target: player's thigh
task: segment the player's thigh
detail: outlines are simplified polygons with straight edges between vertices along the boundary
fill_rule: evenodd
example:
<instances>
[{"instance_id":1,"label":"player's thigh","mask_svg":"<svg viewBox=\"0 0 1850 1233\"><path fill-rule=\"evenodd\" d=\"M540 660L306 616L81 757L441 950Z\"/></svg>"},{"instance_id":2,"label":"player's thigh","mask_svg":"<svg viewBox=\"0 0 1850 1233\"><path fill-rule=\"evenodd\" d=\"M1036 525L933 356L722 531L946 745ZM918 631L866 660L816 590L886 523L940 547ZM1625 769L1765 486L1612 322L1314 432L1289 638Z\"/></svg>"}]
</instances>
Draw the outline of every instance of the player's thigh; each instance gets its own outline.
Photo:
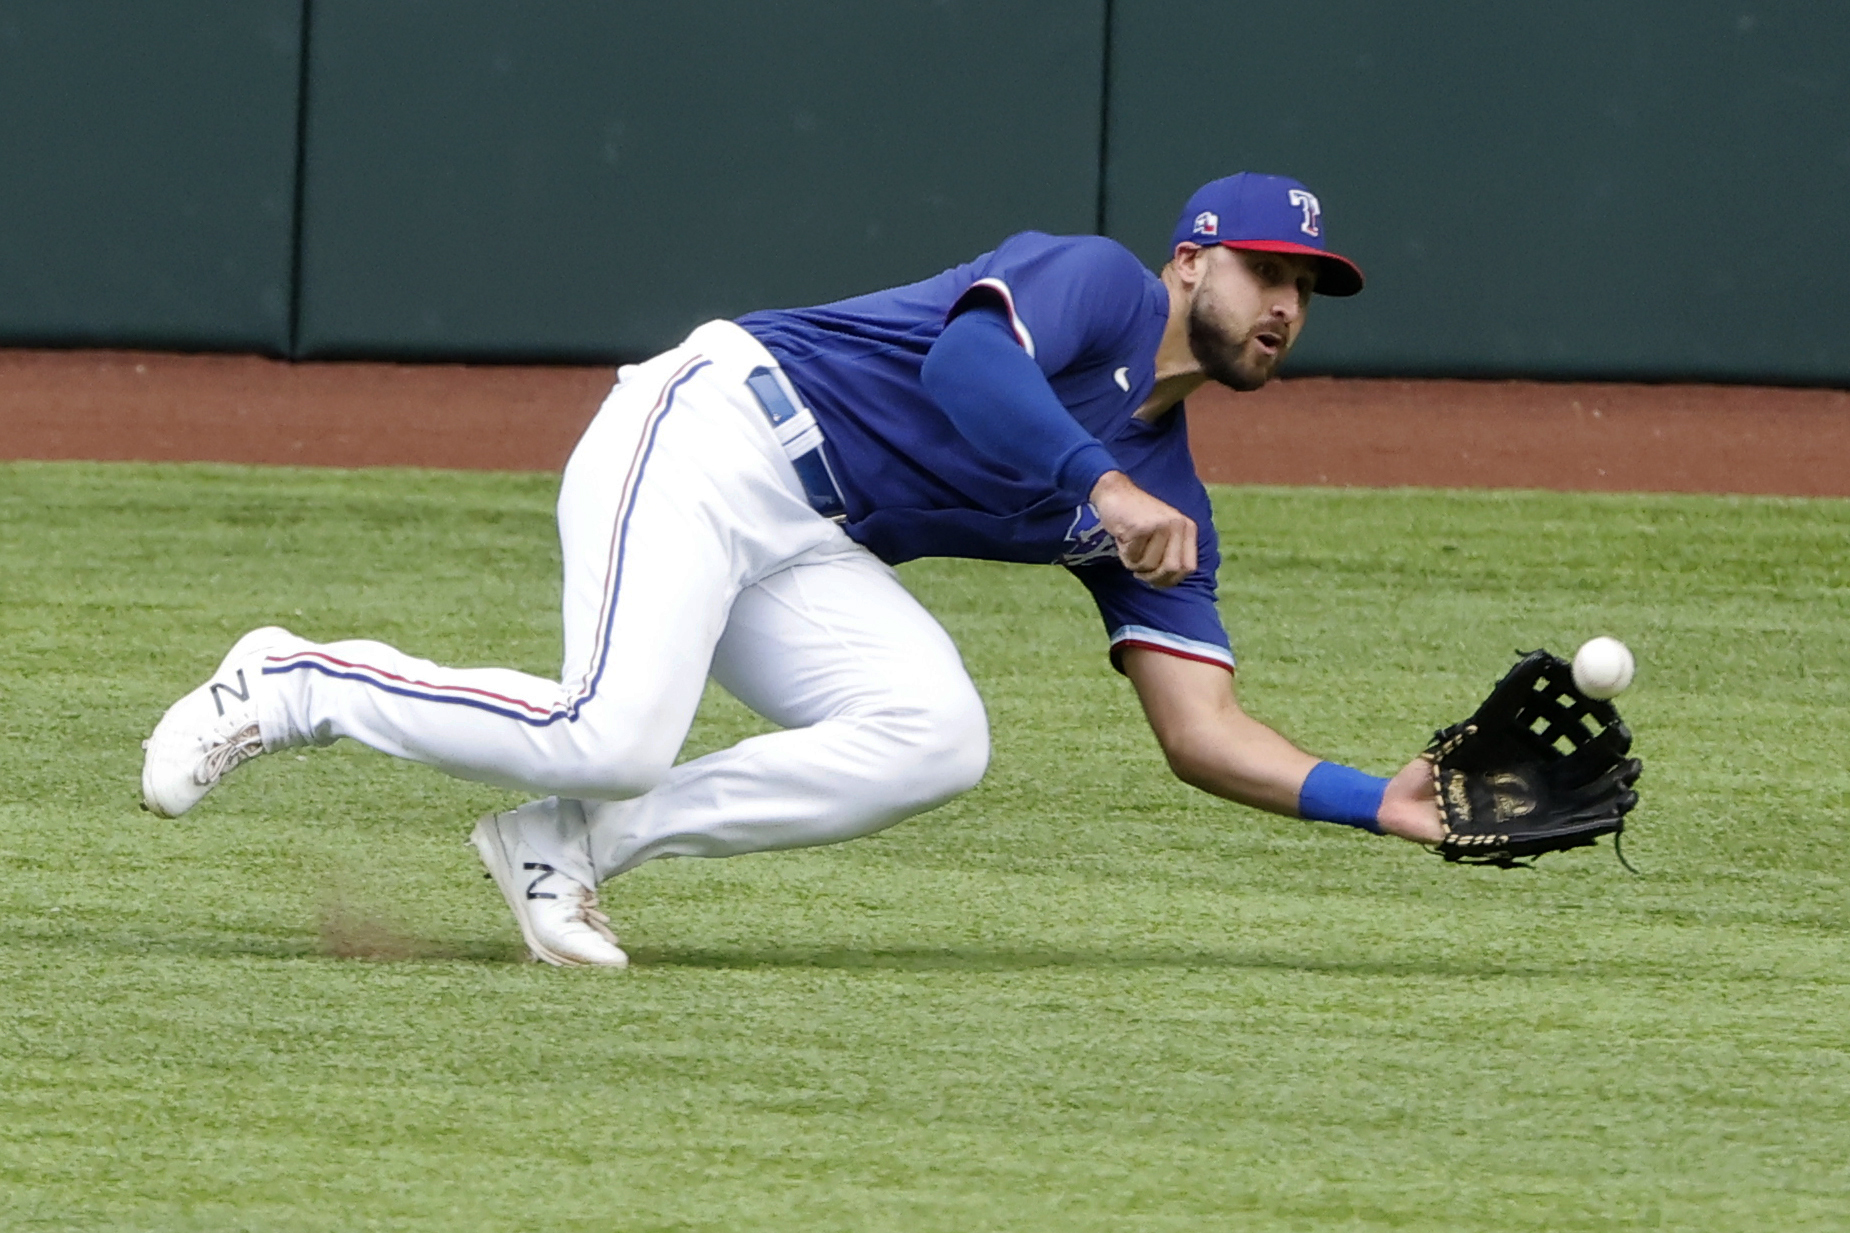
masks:
<instances>
[{"instance_id":1,"label":"player's thigh","mask_svg":"<svg viewBox=\"0 0 1850 1233\"><path fill-rule=\"evenodd\" d=\"M646 588L668 603L655 606L670 624L683 618L673 597L662 595L662 579L648 576L656 567L653 539L665 535L691 558L683 571L690 599L714 585L722 560L709 543L685 542L684 532L674 526L663 501L653 498L655 490L672 490L681 483L672 461L651 448L672 417L684 415L690 394L671 352L625 372L626 379L613 388L577 443L564 471L556 510L563 569L564 680L582 675L611 636L611 624L622 601ZM632 606L622 616L646 621L648 614Z\"/></svg>"},{"instance_id":2,"label":"player's thigh","mask_svg":"<svg viewBox=\"0 0 1850 1233\"><path fill-rule=\"evenodd\" d=\"M838 551L817 554L743 589L735 601L713 659L713 678L748 707L783 727L804 727L830 719L858 717L928 725L934 742L959 747L986 763L988 734L983 706L952 639L886 566L857 545L846 544Z\"/></svg>"},{"instance_id":3,"label":"player's thigh","mask_svg":"<svg viewBox=\"0 0 1850 1233\"><path fill-rule=\"evenodd\" d=\"M558 506L563 571L564 679L568 685L596 674L612 658L626 659L625 673L641 685L665 675L704 683L712 652L737 591L749 581L834 543L849 545L842 532L809 507L750 393L699 353L684 346L628 371L589 426L565 469Z\"/></svg>"},{"instance_id":4,"label":"player's thigh","mask_svg":"<svg viewBox=\"0 0 1850 1233\"><path fill-rule=\"evenodd\" d=\"M710 497L721 488L692 458L687 440L713 436L701 421L713 419L697 384L685 380L687 363L671 353L642 366L612 392L576 448L562 480L558 511L563 570L564 659L561 676L572 718L558 736L583 745L587 759L614 750L649 774L670 766L698 706L714 648L742 579L726 541L726 527L749 516ZM722 448L706 466L738 468L743 463Z\"/></svg>"}]
</instances>

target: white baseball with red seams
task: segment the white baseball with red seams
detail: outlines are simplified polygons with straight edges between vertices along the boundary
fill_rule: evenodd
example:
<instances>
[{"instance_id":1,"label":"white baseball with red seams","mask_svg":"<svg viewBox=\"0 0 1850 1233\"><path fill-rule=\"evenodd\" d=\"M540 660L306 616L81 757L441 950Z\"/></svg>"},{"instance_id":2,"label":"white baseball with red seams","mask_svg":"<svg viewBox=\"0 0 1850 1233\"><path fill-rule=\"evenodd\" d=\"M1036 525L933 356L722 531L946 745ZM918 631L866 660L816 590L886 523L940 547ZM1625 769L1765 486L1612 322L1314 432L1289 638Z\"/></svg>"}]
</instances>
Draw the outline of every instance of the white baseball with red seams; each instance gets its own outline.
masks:
<instances>
[{"instance_id":1,"label":"white baseball with red seams","mask_svg":"<svg viewBox=\"0 0 1850 1233\"><path fill-rule=\"evenodd\" d=\"M1572 674L1576 687L1590 698L1605 700L1618 696L1631 684L1635 671L1635 660L1629 649L1616 638L1600 636L1586 641L1577 651L1572 662Z\"/></svg>"},{"instance_id":2,"label":"white baseball with red seams","mask_svg":"<svg viewBox=\"0 0 1850 1233\"><path fill-rule=\"evenodd\" d=\"M592 884L660 855L719 856L840 841L880 829L965 792L982 777L990 748L984 709L951 640L886 566L811 507L790 461L743 379L775 361L749 334L729 322L699 328L683 346L625 372L577 447L564 473L558 507L564 570L564 664L557 682L503 668L447 668L375 641L303 642L270 651L255 700L265 749L331 743L341 737L466 778L563 798L529 807L551 816L531 830L552 848L544 857ZM786 729L675 766L709 674L744 703Z\"/></svg>"}]
</instances>

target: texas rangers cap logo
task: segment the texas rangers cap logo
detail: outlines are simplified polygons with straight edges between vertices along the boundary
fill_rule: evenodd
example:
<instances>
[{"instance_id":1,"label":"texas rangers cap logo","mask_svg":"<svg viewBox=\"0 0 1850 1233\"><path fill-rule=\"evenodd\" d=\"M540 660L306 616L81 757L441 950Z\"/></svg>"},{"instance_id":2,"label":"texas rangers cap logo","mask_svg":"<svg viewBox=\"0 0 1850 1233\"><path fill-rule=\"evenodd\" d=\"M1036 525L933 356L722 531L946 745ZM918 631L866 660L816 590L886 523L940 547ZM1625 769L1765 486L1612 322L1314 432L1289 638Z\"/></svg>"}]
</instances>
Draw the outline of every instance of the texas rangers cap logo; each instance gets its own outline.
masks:
<instances>
[{"instance_id":1,"label":"texas rangers cap logo","mask_svg":"<svg viewBox=\"0 0 1850 1233\"><path fill-rule=\"evenodd\" d=\"M1212 181L1195 191L1177 217L1171 245L1222 246L1240 250L1298 254L1314 259L1319 269L1314 291L1325 296L1349 296L1361 291L1364 278L1355 263L1327 248L1321 201L1304 184L1290 177L1244 172Z\"/></svg>"},{"instance_id":2,"label":"texas rangers cap logo","mask_svg":"<svg viewBox=\"0 0 1850 1233\"><path fill-rule=\"evenodd\" d=\"M1288 194L1288 199L1291 205L1302 210L1302 221L1299 228L1304 234L1314 237L1320 236L1320 202L1311 192L1301 189L1291 189Z\"/></svg>"}]
</instances>

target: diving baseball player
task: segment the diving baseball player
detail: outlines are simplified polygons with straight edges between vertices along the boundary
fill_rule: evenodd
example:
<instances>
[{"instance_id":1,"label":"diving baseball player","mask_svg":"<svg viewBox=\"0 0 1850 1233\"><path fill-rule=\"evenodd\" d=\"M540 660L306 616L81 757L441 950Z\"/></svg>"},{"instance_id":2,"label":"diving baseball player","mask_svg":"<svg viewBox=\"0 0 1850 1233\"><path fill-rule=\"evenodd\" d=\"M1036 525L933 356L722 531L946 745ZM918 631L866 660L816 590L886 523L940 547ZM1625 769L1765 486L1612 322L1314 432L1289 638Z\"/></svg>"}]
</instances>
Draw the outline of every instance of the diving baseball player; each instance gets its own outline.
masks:
<instances>
[{"instance_id":1,"label":"diving baseball player","mask_svg":"<svg viewBox=\"0 0 1850 1233\"><path fill-rule=\"evenodd\" d=\"M1360 270L1326 248L1319 199L1291 178L1246 173L1208 183L1184 207L1160 276L1109 238L1020 233L971 262L915 284L818 307L763 312L699 327L680 347L624 371L565 467L557 509L563 556L564 665L557 681L500 668L450 669L371 640L316 644L273 627L240 638L208 681L170 707L145 746L143 802L164 817L184 814L236 765L261 753L352 738L380 751L543 798L478 822L472 838L536 957L554 964L622 966L628 961L595 898L600 882L662 856L716 857L837 842L875 832L969 790L984 774L990 751L984 708L949 637L896 579L891 564L933 554L1066 566L1089 590L1103 619L1113 664L1130 679L1175 774L1199 788L1251 806L1431 843L1442 837L1427 764L1417 758L1390 780L1316 758L1242 712L1233 689L1234 658L1216 608L1217 547L1208 499L1189 457L1182 399L1210 379L1241 391L1262 387L1299 337L1312 291L1345 297L1362 289ZM674 764L709 676L781 730L679 765Z\"/></svg>"}]
</instances>

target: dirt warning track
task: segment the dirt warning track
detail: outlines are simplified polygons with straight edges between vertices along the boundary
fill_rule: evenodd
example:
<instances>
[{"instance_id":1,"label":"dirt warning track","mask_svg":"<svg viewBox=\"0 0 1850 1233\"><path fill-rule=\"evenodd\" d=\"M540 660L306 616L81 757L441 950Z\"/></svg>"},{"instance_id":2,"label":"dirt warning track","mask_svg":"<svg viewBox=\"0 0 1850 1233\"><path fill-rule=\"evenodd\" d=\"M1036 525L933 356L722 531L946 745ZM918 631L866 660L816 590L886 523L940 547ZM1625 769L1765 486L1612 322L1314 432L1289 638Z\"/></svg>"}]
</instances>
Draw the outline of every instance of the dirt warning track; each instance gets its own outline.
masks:
<instances>
[{"instance_id":1,"label":"dirt warning track","mask_svg":"<svg viewBox=\"0 0 1850 1233\"><path fill-rule=\"evenodd\" d=\"M1191 437L1199 470L1209 482L1356 486L1527 487L1568 490L1722 492L1850 497L1850 391L1724 386L1304 378L1280 381L1255 394L1235 395L1211 386L1190 400ZM0 351L0 458L201 461L334 466L408 465L470 469L557 470L615 378L612 368L283 362L252 357L104 351Z\"/></svg>"}]
</instances>

